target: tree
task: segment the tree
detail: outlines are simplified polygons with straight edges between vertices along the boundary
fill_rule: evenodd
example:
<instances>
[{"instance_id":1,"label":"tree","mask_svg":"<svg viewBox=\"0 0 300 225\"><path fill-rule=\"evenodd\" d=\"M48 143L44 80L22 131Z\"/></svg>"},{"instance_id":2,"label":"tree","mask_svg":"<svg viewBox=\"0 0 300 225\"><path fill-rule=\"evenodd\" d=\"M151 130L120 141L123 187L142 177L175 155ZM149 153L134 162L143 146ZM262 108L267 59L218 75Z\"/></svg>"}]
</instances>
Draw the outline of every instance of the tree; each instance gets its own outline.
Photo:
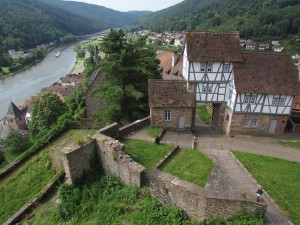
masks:
<instances>
[{"instance_id":1,"label":"tree","mask_svg":"<svg viewBox=\"0 0 300 225\"><path fill-rule=\"evenodd\" d=\"M133 121L149 114L148 98L148 79L156 79L161 77L158 70L159 64L159 60L156 59L155 51L151 49L147 48L145 38L140 38L130 43L126 42L125 35L122 30L111 30L108 36L101 44L101 50L109 56L101 63L101 72L102 70L104 80L100 86L100 98L106 102L107 104L99 110L98 118L103 125L108 124L114 121L124 124Z\"/></svg>"},{"instance_id":2,"label":"tree","mask_svg":"<svg viewBox=\"0 0 300 225\"><path fill-rule=\"evenodd\" d=\"M46 92L39 98L34 100L33 102L31 120L29 124L29 129L30 133L34 138L41 130L46 129L50 129L52 125L56 123L58 117L65 113L67 110L67 108L64 102L62 102L56 94L51 92Z\"/></svg>"},{"instance_id":3,"label":"tree","mask_svg":"<svg viewBox=\"0 0 300 225\"><path fill-rule=\"evenodd\" d=\"M5 149L9 148L14 152L19 152L23 150L23 147L26 142L26 141L23 136L19 131L14 131L10 133L9 133L7 137L3 140L1 142L1 146L2 144Z\"/></svg>"}]
</instances>

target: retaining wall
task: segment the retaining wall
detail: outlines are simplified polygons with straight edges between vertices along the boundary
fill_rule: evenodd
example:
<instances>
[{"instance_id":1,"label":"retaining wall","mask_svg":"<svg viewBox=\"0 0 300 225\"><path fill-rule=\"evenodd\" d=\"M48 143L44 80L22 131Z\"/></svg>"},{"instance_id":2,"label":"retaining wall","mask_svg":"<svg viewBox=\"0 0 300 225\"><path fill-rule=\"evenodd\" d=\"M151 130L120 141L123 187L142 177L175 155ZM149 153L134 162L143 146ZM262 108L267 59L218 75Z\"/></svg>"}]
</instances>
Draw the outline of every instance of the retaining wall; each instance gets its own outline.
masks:
<instances>
[{"instance_id":1,"label":"retaining wall","mask_svg":"<svg viewBox=\"0 0 300 225\"><path fill-rule=\"evenodd\" d=\"M209 197L207 191L200 187L191 183L178 179L178 178L168 174L160 172L159 170L154 170L151 174L150 191L151 195L157 198L162 204L167 205L175 205L182 210L186 212L190 219L198 221L201 221L210 217L213 215L218 215L223 218L235 215L239 211L243 209L249 212L259 212L263 209L266 208L266 204L262 201L258 202L255 201L255 197L248 197L232 199L215 198Z\"/></svg>"},{"instance_id":2,"label":"retaining wall","mask_svg":"<svg viewBox=\"0 0 300 225\"><path fill-rule=\"evenodd\" d=\"M118 136L121 140L125 136L137 130L145 127L149 125L150 125L150 116L136 121L132 123L120 128L119 131L119 136Z\"/></svg>"}]
</instances>

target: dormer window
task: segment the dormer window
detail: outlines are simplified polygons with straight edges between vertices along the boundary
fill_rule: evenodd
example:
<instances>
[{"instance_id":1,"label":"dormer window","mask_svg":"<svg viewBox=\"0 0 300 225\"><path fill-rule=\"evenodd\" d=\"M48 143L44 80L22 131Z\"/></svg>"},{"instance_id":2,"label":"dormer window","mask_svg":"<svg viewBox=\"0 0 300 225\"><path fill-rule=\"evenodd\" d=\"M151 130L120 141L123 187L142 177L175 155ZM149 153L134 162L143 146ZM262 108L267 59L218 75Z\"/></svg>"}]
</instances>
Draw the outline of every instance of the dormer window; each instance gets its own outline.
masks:
<instances>
[{"instance_id":1,"label":"dormer window","mask_svg":"<svg viewBox=\"0 0 300 225\"><path fill-rule=\"evenodd\" d=\"M250 101L250 96L245 96L244 99L244 104L248 104Z\"/></svg>"},{"instance_id":2,"label":"dormer window","mask_svg":"<svg viewBox=\"0 0 300 225\"><path fill-rule=\"evenodd\" d=\"M223 71L225 72L229 72L230 66L229 64L224 64L224 68Z\"/></svg>"},{"instance_id":3,"label":"dormer window","mask_svg":"<svg viewBox=\"0 0 300 225\"><path fill-rule=\"evenodd\" d=\"M213 63L208 63L207 66L207 70L208 72L212 72L213 70Z\"/></svg>"},{"instance_id":4,"label":"dormer window","mask_svg":"<svg viewBox=\"0 0 300 225\"><path fill-rule=\"evenodd\" d=\"M200 63L200 71L203 72L205 71L205 63Z\"/></svg>"}]
</instances>

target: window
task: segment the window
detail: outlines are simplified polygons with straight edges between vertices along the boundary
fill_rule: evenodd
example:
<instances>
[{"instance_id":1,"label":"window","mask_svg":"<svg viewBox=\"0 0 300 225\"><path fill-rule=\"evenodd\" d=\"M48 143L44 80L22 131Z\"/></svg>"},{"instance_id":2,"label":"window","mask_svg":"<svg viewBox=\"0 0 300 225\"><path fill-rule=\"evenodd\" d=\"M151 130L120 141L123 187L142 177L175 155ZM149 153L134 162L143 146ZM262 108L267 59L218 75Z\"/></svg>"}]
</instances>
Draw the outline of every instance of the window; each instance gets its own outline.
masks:
<instances>
[{"instance_id":1,"label":"window","mask_svg":"<svg viewBox=\"0 0 300 225\"><path fill-rule=\"evenodd\" d=\"M257 124L258 120L256 119L252 119L251 122L251 127L257 127L257 126L258 122Z\"/></svg>"},{"instance_id":2,"label":"window","mask_svg":"<svg viewBox=\"0 0 300 225\"><path fill-rule=\"evenodd\" d=\"M165 116L165 121L171 121L171 111L169 110L165 110L165 114L164 118Z\"/></svg>"},{"instance_id":3,"label":"window","mask_svg":"<svg viewBox=\"0 0 300 225\"><path fill-rule=\"evenodd\" d=\"M256 96L251 96L250 103L251 104L255 104L256 102Z\"/></svg>"},{"instance_id":4,"label":"window","mask_svg":"<svg viewBox=\"0 0 300 225\"><path fill-rule=\"evenodd\" d=\"M203 72L205 71L205 63L200 63L200 71Z\"/></svg>"},{"instance_id":5,"label":"window","mask_svg":"<svg viewBox=\"0 0 300 225\"><path fill-rule=\"evenodd\" d=\"M285 99L283 98L282 97L279 101L279 106L285 106Z\"/></svg>"},{"instance_id":6,"label":"window","mask_svg":"<svg viewBox=\"0 0 300 225\"><path fill-rule=\"evenodd\" d=\"M203 86L202 88L202 92L205 93L212 93L212 86Z\"/></svg>"},{"instance_id":7,"label":"window","mask_svg":"<svg viewBox=\"0 0 300 225\"><path fill-rule=\"evenodd\" d=\"M249 127L250 121L249 119L244 119L243 126L245 127Z\"/></svg>"},{"instance_id":8,"label":"window","mask_svg":"<svg viewBox=\"0 0 300 225\"><path fill-rule=\"evenodd\" d=\"M279 101L279 98L273 98L272 104L273 106L277 106Z\"/></svg>"},{"instance_id":9,"label":"window","mask_svg":"<svg viewBox=\"0 0 300 225\"><path fill-rule=\"evenodd\" d=\"M213 71L213 63L208 63L207 68L208 73L209 72Z\"/></svg>"},{"instance_id":10,"label":"window","mask_svg":"<svg viewBox=\"0 0 300 225\"><path fill-rule=\"evenodd\" d=\"M247 104L248 104L250 100L250 96L245 96L244 99L244 103Z\"/></svg>"},{"instance_id":11,"label":"window","mask_svg":"<svg viewBox=\"0 0 300 225\"><path fill-rule=\"evenodd\" d=\"M244 119L243 123L243 127L248 128L254 128L258 126L258 120L256 119Z\"/></svg>"},{"instance_id":12,"label":"window","mask_svg":"<svg viewBox=\"0 0 300 225\"><path fill-rule=\"evenodd\" d=\"M224 67L223 72L229 72L230 66L229 64L224 64Z\"/></svg>"}]
</instances>

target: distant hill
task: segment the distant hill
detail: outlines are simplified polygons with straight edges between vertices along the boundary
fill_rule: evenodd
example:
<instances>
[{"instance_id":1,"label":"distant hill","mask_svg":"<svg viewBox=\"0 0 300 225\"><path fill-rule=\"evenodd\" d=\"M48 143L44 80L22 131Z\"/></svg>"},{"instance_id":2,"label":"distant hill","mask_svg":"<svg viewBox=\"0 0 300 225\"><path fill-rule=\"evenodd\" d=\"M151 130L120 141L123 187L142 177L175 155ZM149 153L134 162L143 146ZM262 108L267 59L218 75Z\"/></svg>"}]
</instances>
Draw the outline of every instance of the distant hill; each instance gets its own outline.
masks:
<instances>
[{"instance_id":1,"label":"distant hill","mask_svg":"<svg viewBox=\"0 0 300 225\"><path fill-rule=\"evenodd\" d=\"M0 50L5 51L11 48L19 49L22 48L30 48L43 43L47 43L65 35L69 33L76 35L80 35L92 33L112 27L121 27L129 24L136 20L139 16L138 13L126 13L117 11L100 6L77 2L57 0L0 0Z\"/></svg>"},{"instance_id":2,"label":"distant hill","mask_svg":"<svg viewBox=\"0 0 300 225\"><path fill-rule=\"evenodd\" d=\"M172 31L195 30L225 30L230 31L235 30L240 31L242 37L267 38L287 38L293 36L295 41L300 39L300 0L251 0L247 1L243 0L186 0L178 4L163 10L141 17L138 22L133 27L134 29L143 28L161 32L167 30Z\"/></svg>"},{"instance_id":3,"label":"distant hill","mask_svg":"<svg viewBox=\"0 0 300 225\"><path fill-rule=\"evenodd\" d=\"M144 15L152 13L152 11L128 11L128 13L139 17L144 16Z\"/></svg>"}]
</instances>

